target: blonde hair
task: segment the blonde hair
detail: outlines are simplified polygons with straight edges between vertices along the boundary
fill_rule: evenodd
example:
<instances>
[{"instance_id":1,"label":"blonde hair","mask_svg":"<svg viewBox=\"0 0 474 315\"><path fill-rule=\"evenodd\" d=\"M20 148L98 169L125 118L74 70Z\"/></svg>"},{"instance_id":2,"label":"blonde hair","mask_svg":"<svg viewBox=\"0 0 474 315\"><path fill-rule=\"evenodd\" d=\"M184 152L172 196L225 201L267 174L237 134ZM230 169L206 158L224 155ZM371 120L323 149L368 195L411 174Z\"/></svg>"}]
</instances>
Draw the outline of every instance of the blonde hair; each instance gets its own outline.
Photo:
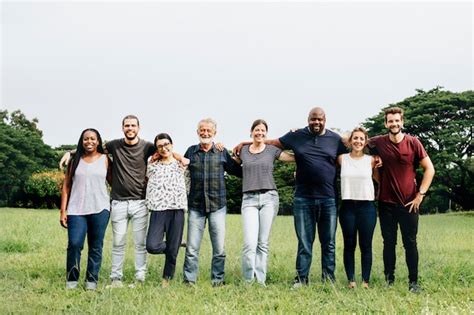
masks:
<instances>
[{"instance_id":1,"label":"blonde hair","mask_svg":"<svg viewBox=\"0 0 474 315\"><path fill-rule=\"evenodd\" d=\"M364 134L366 143L363 152L366 154L368 154L369 150L368 149L368 134L367 130L364 127L358 126L352 130L348 136L343 137L343 142L347 148L351 149L351 140L355 132L361 132Z\"/></svg>"}]
</instances>

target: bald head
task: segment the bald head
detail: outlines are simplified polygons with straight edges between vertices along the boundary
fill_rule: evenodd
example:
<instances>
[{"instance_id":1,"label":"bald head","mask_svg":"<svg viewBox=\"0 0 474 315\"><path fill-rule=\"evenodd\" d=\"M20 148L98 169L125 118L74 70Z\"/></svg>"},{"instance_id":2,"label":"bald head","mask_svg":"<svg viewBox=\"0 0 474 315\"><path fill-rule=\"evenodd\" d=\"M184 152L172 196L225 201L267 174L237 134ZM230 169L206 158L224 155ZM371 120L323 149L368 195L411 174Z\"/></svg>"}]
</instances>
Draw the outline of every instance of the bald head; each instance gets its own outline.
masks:
<instances>
[{"instance_id":1,"label":"bald head","mask_svg":"<svg viewBox=\"0 0 474 315\"><path fill-rule=\"evenodd\" d=\"M325 133L325 124L326 120L325 113L323 109L319 107L313 107L309 113L308 118L308 127L309 129L313 134L322 135Z\"/></svg>"}]
</instances>

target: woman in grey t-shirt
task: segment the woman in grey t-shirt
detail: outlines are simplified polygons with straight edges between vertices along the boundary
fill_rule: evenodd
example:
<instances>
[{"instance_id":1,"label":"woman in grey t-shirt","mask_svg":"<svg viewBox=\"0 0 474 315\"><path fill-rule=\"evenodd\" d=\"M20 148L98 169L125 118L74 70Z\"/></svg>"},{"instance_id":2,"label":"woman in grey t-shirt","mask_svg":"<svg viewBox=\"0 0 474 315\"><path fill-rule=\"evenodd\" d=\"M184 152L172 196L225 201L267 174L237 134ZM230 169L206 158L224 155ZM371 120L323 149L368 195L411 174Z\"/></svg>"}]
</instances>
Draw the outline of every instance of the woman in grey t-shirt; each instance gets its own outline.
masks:
<instances>
[{"instance_id":1,"label":"woman in grey t-shirt","mask_svg":"<svg viewBox=\"0 0 474 315\"><path fill-rule=\"evenodd\" d=\"M277 189L273 177L273 164L276 159L289 162L294 161L294 156L285 152L278 148L272 145L267 145L264 143L268 129L267 123L263 119L258 119L252 124L251 131L252 143L243 147L240 153L240 158L234 158L242 164L243 178L243 187L242 216L244 240L242 255L242 269L243 277L246 282L253 282L255 278L259 284L265 285L270 232L273 221L278 212L279 206L279 201Z\"/></svg>"}]
</instances>

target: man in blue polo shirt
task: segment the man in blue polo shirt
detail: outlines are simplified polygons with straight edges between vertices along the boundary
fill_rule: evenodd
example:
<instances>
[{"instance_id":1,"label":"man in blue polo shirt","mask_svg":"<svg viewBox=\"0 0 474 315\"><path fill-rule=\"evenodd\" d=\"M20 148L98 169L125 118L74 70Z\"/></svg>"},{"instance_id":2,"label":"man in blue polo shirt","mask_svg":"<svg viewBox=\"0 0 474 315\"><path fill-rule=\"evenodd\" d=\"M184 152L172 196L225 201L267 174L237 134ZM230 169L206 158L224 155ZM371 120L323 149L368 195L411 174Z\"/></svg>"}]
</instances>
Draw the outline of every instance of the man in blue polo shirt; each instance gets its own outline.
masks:
<instances>
[{"instance_id":1,"label":"man in blue polo shirt","mask_svg":"<svg viewBox=\"0 0 474 315\"><path fill-rule=\"evenodd\" d=\"M294 281L294 289L307 284L312 260L312 249L317 227L321 248L322 280L335 281L335 239L337 220L336 200L337 196L336 185L336 159L338 155L347 152L340 136L336 133L325 128L326 119L324 109L315 106L308 115L308 126L286 134L274 143L285 149L294 151L296 163L296 188L294 198L294 221L298 242L298 248L296 264L297 275Z\"/></svg>"}]
</instances>

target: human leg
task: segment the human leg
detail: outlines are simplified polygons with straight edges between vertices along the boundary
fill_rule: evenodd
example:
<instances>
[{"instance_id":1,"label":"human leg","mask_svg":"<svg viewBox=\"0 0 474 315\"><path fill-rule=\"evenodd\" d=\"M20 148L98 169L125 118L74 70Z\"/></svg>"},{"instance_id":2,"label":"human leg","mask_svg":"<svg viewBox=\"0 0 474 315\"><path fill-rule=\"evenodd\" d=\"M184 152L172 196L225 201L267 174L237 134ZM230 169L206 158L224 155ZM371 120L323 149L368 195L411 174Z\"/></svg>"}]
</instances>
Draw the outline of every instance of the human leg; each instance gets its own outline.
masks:
<instances>
[{"instance_id":1,"label":"human leg","mask_svg":"<svg viewBox=\"0 0 474 315\"><path fill-rule=\"evenodd\" d=\"M188 218L187 241L185 259L183 269L183 277L185 282L194 283L196 282L198 273L198 261L200 248L204 231L206 219L206 215L199 210L189 209L188 214Z\"/></svg>"},{"instance_id":2,"label":"human leg","mask_svg":"<svg viewBox=\"0 0 474 315\"><path fill-rule=\"evenodd\" d=\"M99 213L86 216L88 228L87 227L88 253L88 258L86 278L86 282L93 283L98 283L99 272L101 267L102 257L103 242L110 215L110 210L104 209Z\"/></svg>"},{"instance_id":3,"label":"human leg","mask_svg":"<svg viewBox=\"0 0 474 315\"><path fill-rule=\"evenodd\" d=\"M224 283L225 265L225 236L226 206L209 214L209 232L212 248L213 253L211 267L211 281L213 285L219 285Z\"/></svg>"}]
</instances>

